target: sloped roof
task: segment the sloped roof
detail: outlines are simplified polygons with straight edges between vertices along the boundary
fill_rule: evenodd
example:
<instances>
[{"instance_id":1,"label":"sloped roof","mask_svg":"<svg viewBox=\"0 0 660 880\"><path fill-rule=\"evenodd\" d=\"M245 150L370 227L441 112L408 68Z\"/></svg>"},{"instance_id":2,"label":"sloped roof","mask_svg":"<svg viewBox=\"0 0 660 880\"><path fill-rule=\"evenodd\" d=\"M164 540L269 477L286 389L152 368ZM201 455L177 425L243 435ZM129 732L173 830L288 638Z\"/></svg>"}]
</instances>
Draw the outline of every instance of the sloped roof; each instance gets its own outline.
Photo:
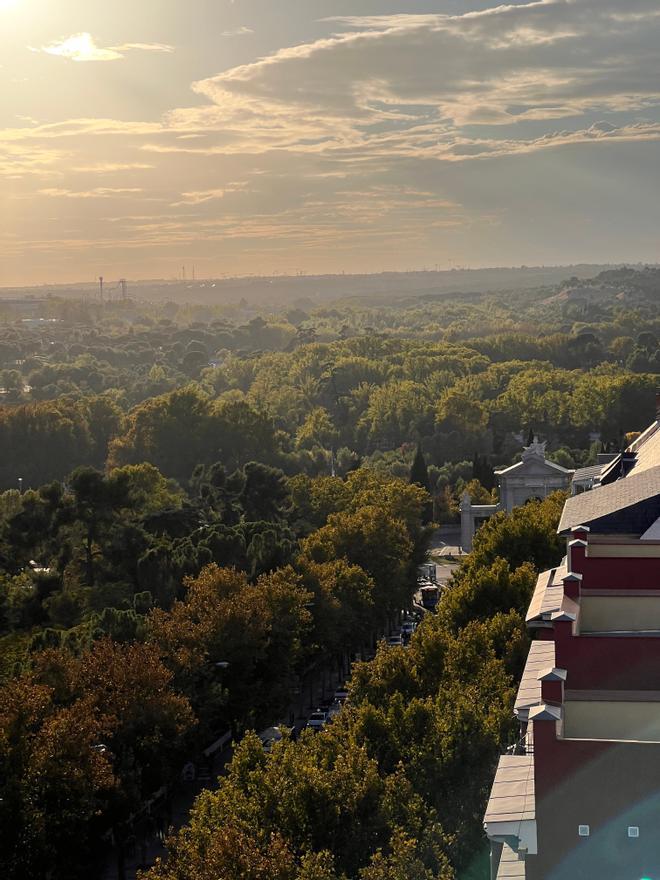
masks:
<instances>
[{"instance_id":1,"label":"sloped roof","mask_svg":"<svg viewBox=\"0 0 660 880\"><path fill-rule=\"evenodd\" d=\"M569 573L565 559L559 567L542 572L538 577L533 595L526 616L527 623L547 617L554 612L560 610L564 596L564 587L562 578Z\"/></svg>"},{"instance_id":2,"label":"sloped roof","mask_svg":"<svg viewBox=\"0 0 660 880\"><path fill-rule=\"evenodd\" d=\"M555 666L555 644L553 640L535 640L531 644L515 702L514 711L517 716L523 713L531 707L541 703L541 683L538 679L539 674L546 670Z\"/></svg>"},{"instance_id":3,"label":"sloped roof","mask_svg":"<svg viewBox=\"0 0 660 880\"><path fill-rule=\"evenodd\" d=\"M547 459L535 458L530 458L518 462L506 468L496 470L495 474L499 476L505 475L509 476L519 471L525 471L535 466L541 470L545 469L550 471L554 471L566 476L573 474L573 471L565 468L554 462Z\"/></svg>"},{"instance_id":4,"label":"sloped roof","mask_svg":"<svg viewBox=\"0 0 660 880\"><path fill-rule=\"evenodd\" d=\"M592 466L581 468L575 471L573 478L573 483L595 478L601 475L604 465L600 464Z\"/></svg>"},{"instance_id":5,"label":"sloped roof","mask_svg":"<svg viewBox=\"0 0 660 880\"><path fill-rule=\"evenodd\" d=\"M590 525L598 521L602 531L637 534L646 530L660 514L660 465L638 471L634 470L626 477L615 482L569 498L564 507L558 530L560 534L569 532L571 528L581 525ZM609 522L603 522L607 517Z\"/></svg>"},{"instance_id":6,"label":"sloped roof","mask_svg":"<svg viewBox=\"0 0 660 880\"><path fill-rule=\"evenodd\" d=\"M503 848L496 880L525 880L526 876L526 868L525 861L518 856L506 843Z\"/></svg>"},{"instance_id":7,"label":"sloped roof","mask_svg":"<svg viewBox=\"0 0 660 880\"><path fill-rule=\"evenodd\" d=\"M484 820L487 823L510 822L519 822L535 819L534 755L517 756L505 755L500 758Z\"/></svg>"},{"instance_id":8,"label":"sloped roof","mask_svg":"<svg viewBox=\"0 0 660 880\"><path fill-rule=\"evenodd\" d=\"M635 463L629 475L634 475L660 465L660 428L660 422L656 421L629 447L630 451L635 453L636 457Z\"/></svg>"}]
</instances>

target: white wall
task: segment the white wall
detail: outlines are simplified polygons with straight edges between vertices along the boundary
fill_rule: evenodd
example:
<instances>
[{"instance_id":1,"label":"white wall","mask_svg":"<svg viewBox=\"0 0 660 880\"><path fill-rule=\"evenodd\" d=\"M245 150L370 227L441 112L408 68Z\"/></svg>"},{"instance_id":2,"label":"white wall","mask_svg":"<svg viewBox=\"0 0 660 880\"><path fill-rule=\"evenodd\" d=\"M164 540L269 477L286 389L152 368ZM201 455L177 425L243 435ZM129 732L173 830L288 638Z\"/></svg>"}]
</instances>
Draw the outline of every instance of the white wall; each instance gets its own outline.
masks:
<instances>
[{"instance_id":1,"label":"white wall","mask_svg":"<svg viewBox=\"0 0 660 880\"><path fill-rule=\"evenodd\" d=\"M660 702L592 701L569 701L564 702L564 717L563 734L564 738L571 738L660 742Z\"/></svg>"},{"instance_id":2,"label":"white wall","mask_svg":"<svg viewBox=\"0 0 660 880\"><path fill-rule=\"evenodd\" d=\"M598 632L627 631L634 632L660 630L660 596L593 596L583 596L580 601L579 627L581 633Z\"/></svg>"}]
</instances>

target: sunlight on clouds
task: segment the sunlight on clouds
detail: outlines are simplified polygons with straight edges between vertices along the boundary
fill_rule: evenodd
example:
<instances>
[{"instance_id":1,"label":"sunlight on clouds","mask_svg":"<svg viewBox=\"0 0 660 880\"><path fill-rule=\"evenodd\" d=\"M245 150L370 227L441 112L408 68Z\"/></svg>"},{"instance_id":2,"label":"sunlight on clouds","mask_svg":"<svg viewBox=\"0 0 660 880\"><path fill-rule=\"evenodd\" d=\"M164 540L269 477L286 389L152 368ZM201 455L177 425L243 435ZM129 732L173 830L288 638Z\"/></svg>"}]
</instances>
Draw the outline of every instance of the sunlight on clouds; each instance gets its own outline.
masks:
<instances>
[{"instance_id":1,"label":"sunlight on clouds","mask_svg":"<svg viewBox=\"0 0 660 880\"><path fill-rule=\"evenodd\" d=\"M508 4L492 0L490 8L459 14L352 16L310 22L306 34L295 30L267 43L257 20L229 18L167 59L167 72L137 65L125 76L121 64L109 71L113 103L89 103L79 108L72 97L68 115L56 113L56 76L95 97L95 78L68 77L64 61L46 63L53 72L53 114L38 106L19 104L0 131L0 178L25 220L22 235L43 240L39 247L83 254L95 248L135 251L147 267L156 248L186 247L191 238L210 260L253 271L270 251L318 253L317 266L330 268L344 258L330 251L359 254L360 265L378 268L382 255L399 252L403 261L453 249L464 257L477 247L488 247L494 222L503 224L513 241L495 252L497 260L519 258L511 198L529 183L542 189L548 178L568 171L589 217L595 195L611 192L612 168L617 160L638 184L649 167L642 164L660 150L660 39L658 0L530 0ZM173 53L173 46L158 42L120 42L141 37L190 39L187 32L167 27L102 35L98 20L94 26L75 20L33 39L34 50L70 61L118 61L131 53ZM560 184L548 194L546 234L562 209ZM55 210L66 219L69 238L63 243L61 227L51 228L41 219ZM149 96L141 106L120 103L123 88ZM591 168L603 176L604 186L589 190ZM145 209L155 203L169 212L145 216ZM285 24L295 0L282 0ZM64 36L81 27L100 28ZM12 218L5 225L22 229Z\"/></svg>"},{"instance_id":2,"label":"sunlight on clouds","mask_svg":"<svg viewBox=\"0 0 660 880\"><path fill-rule=\"evenodd\" d=\"M87 191L80 191L76 192L65 189L55 188L50 188L39 190L39 194L44 196L56 198L85 199L98 198L109 198L117 196L140 194L144 191L140 188L112 188L102 187Z\"/></svg>"},{"instance_id":3,"label":"sunlight on clouds","mask_svg":"<svg viewBox=\"0 0 660 880\"><path fill-rule=\"evenodd\" d=\"M82 32L71 36L60 42L55 42L38 49L31 50L63 57L78 62L109 61L119 60L125 57L124 52L135 50L153 52L171 53L174 49L170 45L158 43L127 43L117 46L104 48L97 46L91 34L86 32Z\"/></svg>"},{"instance_id":4,"label":"sunlight on clouds","mask_svg":"<svg viewBox=\"0 0 660 880\"><path fill-rule=\"evenodd\" d=\"M42 51L48 54L64 57L77 62L94 61L107 61L118 60L124 56L114 49L105 49L97 47L90 33L79 33L69 37L62 42L58 42L42 47Z\"/></svg>"}]
</instances>

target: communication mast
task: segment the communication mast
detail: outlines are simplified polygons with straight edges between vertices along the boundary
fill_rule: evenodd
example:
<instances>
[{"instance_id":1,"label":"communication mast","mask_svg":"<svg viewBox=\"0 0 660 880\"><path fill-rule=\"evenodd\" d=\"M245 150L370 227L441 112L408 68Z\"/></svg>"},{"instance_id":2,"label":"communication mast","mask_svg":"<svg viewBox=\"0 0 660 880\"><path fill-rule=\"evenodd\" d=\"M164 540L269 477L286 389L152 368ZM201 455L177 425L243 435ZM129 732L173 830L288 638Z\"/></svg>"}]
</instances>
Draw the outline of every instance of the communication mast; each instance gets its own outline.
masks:
<instances>
[{"instance_id":1,"label":"communication mast","mask_svg":"<svg viewBox=\"0 0 660 880\"><path fill-rule=\"evenodd\" d=\"M101 305L103 305L104 299L104 280L103 276L99 276L99 289L100 301Z\"/></svg>"}]
</instances>

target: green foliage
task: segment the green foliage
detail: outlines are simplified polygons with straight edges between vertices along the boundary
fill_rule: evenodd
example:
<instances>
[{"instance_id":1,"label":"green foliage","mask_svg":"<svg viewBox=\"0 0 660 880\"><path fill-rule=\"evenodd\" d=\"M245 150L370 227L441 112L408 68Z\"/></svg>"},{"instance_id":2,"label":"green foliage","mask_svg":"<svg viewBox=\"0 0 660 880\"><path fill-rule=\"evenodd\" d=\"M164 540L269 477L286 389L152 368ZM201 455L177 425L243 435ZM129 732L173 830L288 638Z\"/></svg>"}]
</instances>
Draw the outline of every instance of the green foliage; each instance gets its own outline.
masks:
<instances>
[{"instance_id":1,"label":"green foliage","mask_svg":"<svg viewBox=\"0 0 660 880\"><path fill-rule=\"evenodd\" d=\"M155 790L166 778L193 720L187 701L169 689L171 676L151 647L140 645L119 646L104 638L77 660L62 651L48 651L35 657L32 669L0 686L0 773L2 797L0 801L0 863L5 877L20 880L50 876L56 880L89 876L95 836L100 828L126 819L148 793Z\"/></svg>"},{"instance_id":2,"label":"green foliage","mask_svg":"<svg viewBox=\"0 0 660 880\"><path fill-rule=\"evenodd\" d=\"M500 513L487 520L475 535L473 550L464 569L489 567L499 557L507 560L512 570L529 561L538 571L557 565L562 555L562 539L555 533L566 497L564 493L556 492L543 501L530 501L522 507L515 508L510 515Z\"/></svg>"},{"instance_id":3,"label":"green foliage","mask_svg":"<svg viewBox=\"0 0 660 880\"><path fill-rule=\"evenodd\" d=\"M243 739L217 792L202 794L193 811L190 825L175 836L169 860L146 874L147 880L187 880L199 876L215 880L235 877L229 864L213 875L204 872L203 854L215 851L217 833L236 835L246 877L263 863L264 853L283 852L284 875L294 880L354 878L361 880L453 878L479 876L483 837L481 821L496 761L503 747L516 736L512 710L515 687L529 643L522 615L535 581L534 561L542 563L556 552L555 533L560 500L556 497L519 516L502 517L473 559L465 560L435 614L425 619L407 648L380 647L374 661L355 666L350 685L350 704L322 735L305 734L297 744L284 739L267 756L255 736ZM316 579L315 603L322 599L324 620L332 609L333 590L318 592L329 563L307 561L306 584ZM507 545L513 539L531 556L513 571L503 558L489 556ZM337 529L346 511L331 514L327 528ZM250 847L239 840L242 829L254 829ZM312 534L306 546L311 556L319 549ZM367 500L373 486L362 484Z\"/></svg>"},{"instance_id":4,"label":"green foliage","mask_svg":"<svg viewBox=\"0 0 660 880\"><path fill-rule=\"evenodd\" d=\"M0 488L0 712L0 861L8 879L90 876L90 853L111 825L121 846L123 822L145 797L178 772L182 757L230 726L238 733L284 713L309 668L345 659L412 601L418 565L425 559L432 499L437 520L452 521L465 488L477 502L493 502L494 468L511 464L530 430L548 441L549 456L569 468L581 466L652 419L659 361L658 272L622 270L552 289L498 293L300 303L279 313L255 315L246 302L233 306L108 304L104 314L94 305L49 298L47 309L59 321L39 329L10 323L0 327ZM563 498L555 496L488 520L446 591L436 615L421 624L408 649L380 647L374 661L354 668L350 705L325 733L277 745L268 757L254 737L244 739L219 790L200 798L189 826L172 840L169 859L148 875L161 880L409 880L473 876L482 847L481 817L495 761L513 734L511 703L528 644L523 619L538 569L556 565L562 552L555 530Z\"/></svg>"}]
</instances>

